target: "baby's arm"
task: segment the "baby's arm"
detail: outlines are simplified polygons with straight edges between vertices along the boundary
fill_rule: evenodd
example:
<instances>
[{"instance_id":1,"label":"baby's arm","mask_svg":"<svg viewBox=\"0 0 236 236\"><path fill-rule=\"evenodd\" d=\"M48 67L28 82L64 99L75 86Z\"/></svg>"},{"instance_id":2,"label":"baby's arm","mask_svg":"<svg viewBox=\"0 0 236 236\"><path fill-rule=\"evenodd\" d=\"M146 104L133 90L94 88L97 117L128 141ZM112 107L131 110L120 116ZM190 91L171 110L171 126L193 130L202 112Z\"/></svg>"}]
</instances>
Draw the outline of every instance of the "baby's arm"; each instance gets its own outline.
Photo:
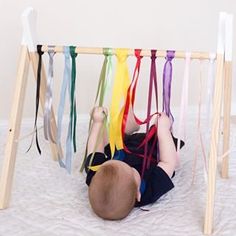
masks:
<instances>
[{"instance_id":1,"label":"baby's arm","mask_svg":"<svg viewBox=\"0 0 236 236\"><path fill-rule=\"evenodd\" d=\"M161 115L158 119L158 138L160 157L160 161L158 164L168 175L169 177L173 177L172 176L177 164L177 154L176 149L170 130L171 124L170 120L166 114L165 113L161 113Z\"/></svg>"}]
</instances>

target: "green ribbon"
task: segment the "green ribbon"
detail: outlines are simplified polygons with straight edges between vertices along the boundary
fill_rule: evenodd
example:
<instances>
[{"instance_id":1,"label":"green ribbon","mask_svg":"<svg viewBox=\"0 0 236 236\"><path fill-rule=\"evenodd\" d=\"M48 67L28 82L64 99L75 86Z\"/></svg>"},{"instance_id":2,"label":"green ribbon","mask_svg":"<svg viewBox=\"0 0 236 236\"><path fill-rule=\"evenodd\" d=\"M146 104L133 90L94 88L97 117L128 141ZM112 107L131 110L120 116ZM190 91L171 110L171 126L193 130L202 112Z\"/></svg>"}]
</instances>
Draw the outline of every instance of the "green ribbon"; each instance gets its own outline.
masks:
<instances>
[{"instance_id":1,"label":"green ribbon","mask_svg":"<svg viewBox=\"0 0 236 236\"><path fill-rule=\"evenodd\" d=\"M70 53L72 61L71 81L71 89L70 93L71 105L70 109L71 131L72 132L71 135L73 139L73 144L74 152L76 152L76 118L77 120L76 105L75 89L76 73L76 61L77 53L75 52L76 48L75 46L70 46Z\"/></svg>"},{"instance_id":2,"label":"green ribbon","mask_svg":"<svg viewBox=\"0 0 236 236\"><path fill-rule=\"evenodd\" d=\"M106 80L108 77L107 78L108 73L111 69L111 49L107 48L104 48L103 51L104 56L105 56L102 68L100 75L97 91L95 100L94 104L96 104L99 95L99 106L103 106L104 100L107 84Z\"/></svg>"},{"instance_id":3,"label":"green ribbon","mask_svg":"<svg viewBox=\"0 0 236 236\"><path fill-rule=\"evenodd\" d=\"M103 48L103 53L105 57L103 63L102 68L100 74L97 90L95 98L94 105L94 107L97 103L98 97L99 99L98 105L100 106L103 106L104 100L108 87L109 83L110 85L109 75L112 69L112 64L111 60L112 54L112 49L108 48ZM80 170L80 172L82 172L84 168L85 163L87 156L87 149L88 139L87 142L84 156L82 164ZM97 140L96 139L95 150L103 134L100 133ZM89 131L88 138L89 138L91 131L92 119L90 116L89 127ZM104 129L106 128L107 124L107 118L106 118L101 132L104 133ZM91 158L91 162L94 156L94 151Z\"/></svg>"}]
</instances>

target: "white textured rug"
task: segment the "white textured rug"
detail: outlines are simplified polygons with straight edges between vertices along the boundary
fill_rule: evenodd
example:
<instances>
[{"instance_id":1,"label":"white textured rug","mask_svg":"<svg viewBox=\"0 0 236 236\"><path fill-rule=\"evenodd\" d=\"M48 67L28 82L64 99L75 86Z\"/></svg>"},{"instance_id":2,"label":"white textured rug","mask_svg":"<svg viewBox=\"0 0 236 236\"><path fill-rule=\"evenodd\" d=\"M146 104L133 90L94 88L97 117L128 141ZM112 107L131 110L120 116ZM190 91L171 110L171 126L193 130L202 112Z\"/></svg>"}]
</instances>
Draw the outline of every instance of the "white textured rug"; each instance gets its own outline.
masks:
<instances>
[{"instance_id":1,"label":"white textured rug","mask_svg":"<svg viewBox=\"0 0 236 236\"><path fill-rule=\"evenodd\" d=\"M10 209L0 210L0 236L62 236L119 235L129 235L137 236L141 235L182 236L197 236L202 235L205 208L206 186L202 164L203 162L200 156L198 160L195 181L194 185L191 184L192 180L192 174L193 156L196 140L195 127L196 121L192 120L188 124L189 129L186 146L182 149L181 160L181 166L177 171L174 180L175 188L159 200L154 204L146 207L149 211L143 211L139 209L134 209L130 215L125 219L121 221L105 221L97 217L91 210L87 198L87 187L85 184L85 176L79 173L79 168L83 153L87 131L87 125L79 123L78 132L78 152L75 157L74 162L73 172L70 176L65 170L60 168L56 162L52 161L50 154L49 145L43 140L42 133L40 129L40 143L43 151L42 156L39 156L34 145L28 153L25 152L30 142L30 138L24 140L19 144ZM236 229L236 161L234 152L230 160L230 179L224 180L217 176L217 183L214 224L214 235L221 236L230 236L235 235ZM6 140L6 128L2 127L0 131L0 167L2 166L4 149ZM32 129L32 127L23 127L21 134L28 134ZM232 134L235 134L236 127L232 126Z\"/></svg>"}]
</instances>

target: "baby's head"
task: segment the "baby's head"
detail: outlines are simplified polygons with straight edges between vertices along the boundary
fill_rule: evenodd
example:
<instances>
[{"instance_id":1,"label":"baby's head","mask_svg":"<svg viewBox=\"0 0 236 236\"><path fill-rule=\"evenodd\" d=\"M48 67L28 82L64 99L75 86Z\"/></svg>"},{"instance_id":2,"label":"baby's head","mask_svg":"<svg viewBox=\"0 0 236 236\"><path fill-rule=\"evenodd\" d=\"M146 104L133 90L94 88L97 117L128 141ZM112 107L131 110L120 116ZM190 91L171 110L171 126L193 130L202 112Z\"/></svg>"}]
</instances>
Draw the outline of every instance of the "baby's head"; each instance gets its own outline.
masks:
<instances>
[{"instance_id":1,"label":"baby's head","mask_svg":"<svg viewBox=\"0 0 236 236\"><path fill-rule=\"evenodd\" d=\"M121 161L114 160L110 160L101 165L99 169L92 179L89 188L89 200L92 208L97 215L104 219L114 220L118 220L126 217L133 208L135 204L136 198L139 202L141 195L139 190L141 181L139 173L133 168Z\"/></svg>"}]
</instances>

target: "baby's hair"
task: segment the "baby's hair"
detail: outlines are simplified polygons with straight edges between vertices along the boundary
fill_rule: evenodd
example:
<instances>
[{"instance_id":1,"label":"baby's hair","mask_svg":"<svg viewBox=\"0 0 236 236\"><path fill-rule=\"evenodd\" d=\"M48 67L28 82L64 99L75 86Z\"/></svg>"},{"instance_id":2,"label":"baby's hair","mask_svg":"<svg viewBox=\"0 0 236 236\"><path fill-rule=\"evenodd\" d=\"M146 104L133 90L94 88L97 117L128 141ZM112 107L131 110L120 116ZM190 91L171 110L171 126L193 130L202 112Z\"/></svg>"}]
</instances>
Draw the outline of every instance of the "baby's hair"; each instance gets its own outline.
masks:
<instances>
[{"instance_id":1,"label":"baby's hair","mask_svg":"<svg viewBox=\"0 0 236 236\"><path fill-rule=\"evenodd\" d=\"M121 169L111 164L105 164L107 165L102 165L98 171L94 176L90 184L89 189L89 198L91 206L94 212L100 217L104 219L113 220L118 220L123 218L127 216L133 208L135 203L137 192L137 186L134 178L124 178L125 172L123 173Z\"/></svg>"}]
</instances>

